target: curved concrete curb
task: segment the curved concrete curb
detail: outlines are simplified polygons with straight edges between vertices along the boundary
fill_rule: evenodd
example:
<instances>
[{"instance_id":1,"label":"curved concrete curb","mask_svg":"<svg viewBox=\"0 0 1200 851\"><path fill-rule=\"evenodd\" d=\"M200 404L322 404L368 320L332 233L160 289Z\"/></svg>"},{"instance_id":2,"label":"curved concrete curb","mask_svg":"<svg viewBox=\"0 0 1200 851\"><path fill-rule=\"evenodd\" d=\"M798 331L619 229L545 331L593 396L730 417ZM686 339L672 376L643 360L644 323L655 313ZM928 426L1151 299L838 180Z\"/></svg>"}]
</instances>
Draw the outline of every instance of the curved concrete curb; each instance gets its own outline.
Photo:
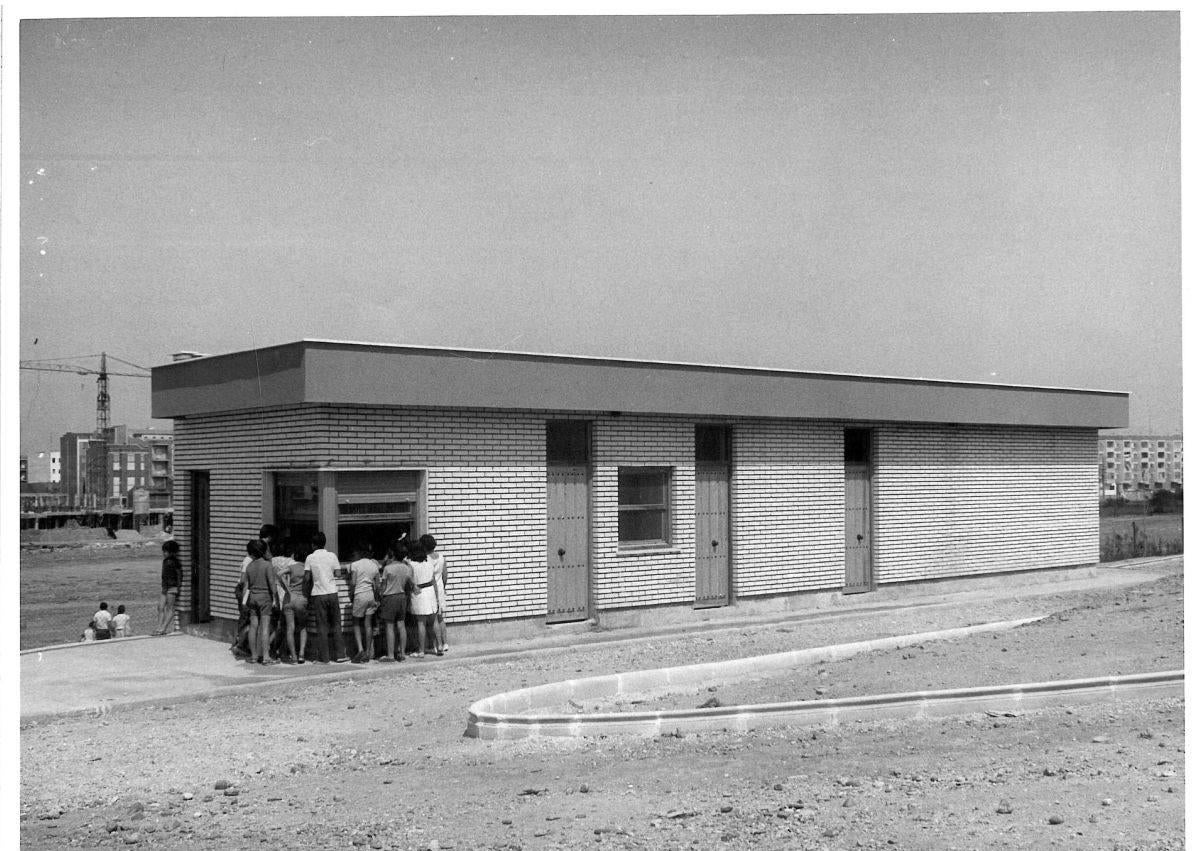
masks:
<instances>
[{"instance_id":1,"label":"curved concrete curb","mask_svg":"<svg viewBox=\"0 0 1200 851\"><path fill-rule=\"evenodd\" d=\"M700 726L728 726L728 719L743 713L744 707L726 707L704 710L558 715L529 714L536 709L563 704L570 700L604 698L629 693L654 693L680 687L695 686L719 678L743 677L790 669L802 664L834 660L876 650L888 650L929 641L951 639L982 632L1008 630L1043 619L1044 614L1021 619L861 641L739 659L622 673L556 682L497 694L475 702L468 708L467 736L481 738L518 738L539 735L585 735L601 731L593 725L610 723L625 732L655 733L667 720L669 730L693 716L706 722Z\"/></svg>"},{"instance_id":2,"label":"curved concrete curb","mask_svg":"<svg viewBox=\"0 0 1200 851\"><path fill-rule=\"evenodd\" d=\"M884 718L923 718L986 711L1026 710L1057 703L1064 697L1075 703L1118 699L1135 691L1139 697L1166 697L1184 694L1184 671L1170 671L1073 680L889 694L848 698L671 711L563 716L474 716L466 735L486 739L506 739L624 734L652 735L675 732L721 729L740 731L771 725L823 725L858 720L876 720Z\"/></svg>"}]
</instances>

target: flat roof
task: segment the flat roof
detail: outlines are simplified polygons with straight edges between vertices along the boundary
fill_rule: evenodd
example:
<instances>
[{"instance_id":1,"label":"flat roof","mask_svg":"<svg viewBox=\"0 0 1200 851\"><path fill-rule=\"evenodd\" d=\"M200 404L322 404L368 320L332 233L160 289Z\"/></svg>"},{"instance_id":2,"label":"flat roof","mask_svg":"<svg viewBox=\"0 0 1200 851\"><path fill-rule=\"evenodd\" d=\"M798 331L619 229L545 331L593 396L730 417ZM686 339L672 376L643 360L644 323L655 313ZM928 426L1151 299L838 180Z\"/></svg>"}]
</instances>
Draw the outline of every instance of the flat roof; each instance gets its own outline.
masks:
<instances>
[{"instance_id":1,"label":"flat roof","mask_svg":"<svg viewBox=\"0 0 1200 851\"><path fill-rule=\"evenodd\" d=\"M326 404L540 410L591 413L621 412L716 417L748 417L1121 428L1128 425L1128 392L1117 391L806 371L770 368L411 345L306 339L296 342L169 363L152 368L152 418L173 418L282 405Z\"/></svg>"}]
</instances>

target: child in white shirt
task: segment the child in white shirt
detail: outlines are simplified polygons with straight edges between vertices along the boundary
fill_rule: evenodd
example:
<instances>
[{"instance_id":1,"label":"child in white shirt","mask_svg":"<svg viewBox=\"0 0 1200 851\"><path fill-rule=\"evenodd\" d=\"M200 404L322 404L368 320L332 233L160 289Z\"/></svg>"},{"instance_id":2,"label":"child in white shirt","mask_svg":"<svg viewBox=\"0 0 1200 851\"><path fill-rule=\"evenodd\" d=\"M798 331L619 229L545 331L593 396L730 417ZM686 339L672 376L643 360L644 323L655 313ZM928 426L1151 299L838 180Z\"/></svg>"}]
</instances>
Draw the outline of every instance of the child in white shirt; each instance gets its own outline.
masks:
<instances>
[{"instance_id":1,"label":"child in white shirt","mask_svg":"<svg viewBox=\"0 0 1200 851\"><path fill-rule=\"evenodd\" d=\"M126 608L123 604L118 606L117 613L112 619L111 625L113 637L118 638L126 637L131 635L131 628L129 627L130 617L126 612Z\"/></svg>"}]
</instances>

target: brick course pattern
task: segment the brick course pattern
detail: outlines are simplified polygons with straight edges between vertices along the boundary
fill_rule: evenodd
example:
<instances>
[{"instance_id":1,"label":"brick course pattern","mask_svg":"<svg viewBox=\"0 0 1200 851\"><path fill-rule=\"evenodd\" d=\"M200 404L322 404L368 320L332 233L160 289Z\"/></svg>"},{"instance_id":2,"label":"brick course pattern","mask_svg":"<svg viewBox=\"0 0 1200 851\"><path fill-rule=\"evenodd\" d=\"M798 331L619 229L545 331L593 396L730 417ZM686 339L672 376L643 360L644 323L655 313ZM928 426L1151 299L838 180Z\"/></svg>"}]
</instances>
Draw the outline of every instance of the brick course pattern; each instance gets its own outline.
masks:
<instances>
[{"instance_id":1,"label":"brick course pattern","mask_svg":"<svg viewBox=\"0 0 1200 851\"><path fill-rule=\"evenodd\" d=\"M1099 560L1098 507L1095 490L1095 430L884 425L876 430L874 566L878 583L1089 564Z\"/></svg>"},{"instance_id":2,"label":"brick course pattern","mask_svg":"<svg viewBox=\"0 0 1200 851\"><path fill-rule=\"evenodd\" d=\"M322 467L397 468L425 471L425 526L442 541L451 574L447 618L452 622L544 617L546 610L546 496L545 421L579 415L526 411L310 406L298 409L269 409L181 418L175 422L175 531L186 570L191 568L190 470L209 470L211 489L211 602L214 617L236 618L233 590L246 543L262 522L263 471ZM1091 563L1099 559L1095 492L1095 430L881 425L875 426L874 563L878 583ZM591 479L591 600L597 611L695 601L695 418L628 415L593 417ZM844 580L843 423L824 421L728 420L732 426L731 555L734 595L745 598L841 588ZM645 551L621 548L617 540L617 468L630 465L671 466L671 544ZM185 578L180 611L190 608L190 582Z\"/></svg>"}]
</instances>

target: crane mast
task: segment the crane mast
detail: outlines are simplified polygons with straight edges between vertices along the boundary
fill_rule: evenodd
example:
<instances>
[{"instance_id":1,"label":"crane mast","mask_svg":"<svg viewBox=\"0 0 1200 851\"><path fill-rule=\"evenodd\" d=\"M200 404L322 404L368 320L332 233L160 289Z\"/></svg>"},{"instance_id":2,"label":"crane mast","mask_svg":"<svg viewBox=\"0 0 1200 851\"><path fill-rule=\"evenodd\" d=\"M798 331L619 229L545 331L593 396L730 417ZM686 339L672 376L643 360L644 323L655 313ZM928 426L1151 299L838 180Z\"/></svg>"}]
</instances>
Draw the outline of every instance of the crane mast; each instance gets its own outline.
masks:
<instances>
[{"instance_id":1,"label":"crane mast","mask_svg":"<svg viewBox=\"0 0 1200 851\"><path fill-rule=\"evenodd\" d=\"M108 387L109 378L107 370L107 359L106 352L101 352L100 368L97 386L96 431L97 437L102 437L110 426L110 399Z\"/></svg>"}]
</instances>

